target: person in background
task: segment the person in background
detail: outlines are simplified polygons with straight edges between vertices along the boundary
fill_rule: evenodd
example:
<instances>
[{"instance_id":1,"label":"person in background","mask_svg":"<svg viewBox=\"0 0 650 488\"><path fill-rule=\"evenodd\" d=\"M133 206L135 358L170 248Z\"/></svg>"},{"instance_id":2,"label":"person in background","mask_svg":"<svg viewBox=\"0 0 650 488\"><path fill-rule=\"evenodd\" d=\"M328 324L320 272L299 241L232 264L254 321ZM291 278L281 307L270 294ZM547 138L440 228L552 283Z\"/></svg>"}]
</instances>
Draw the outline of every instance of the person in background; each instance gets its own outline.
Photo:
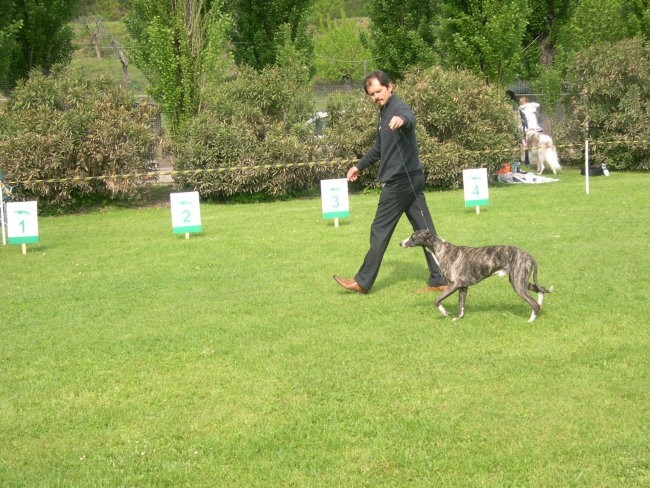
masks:
<instances>
[{"instance_id":1,"label":"person in background","mask_svg":"<svg viewBox=\"0 0 650 488\"><path fill-rule=\"evenodd\" d=\"M538 110L540 106L537 102L530 102L526 96L522 96L519 101L519 109L522 128L524 133L528 130L542 131Z\"/></svg>"},{"instance_id":2,"label":"person in background","mask_svg":"<svg viewBox=\"0 0 650 488\"><path fill-rule=\"evenodd\" d=\"M393 94L394 87L388 75L382 71L376 71L369 74L364 81L365 92L379 108L379 116L376 139L370 150L347 171L347 180L354 183L362 170L380 161L378 176L382 187L376 212L370 231L370 247L359 270L353 279L343 279L334 275L335 281L347 290L363 294L368 293L376 280L384 254L394 231L402 215L406 214L414 230L428 229L435 234L435 228L424 195L425 177L418 150L415 131L416 120L412 111L403 101ZM432 256L425 252L429 273L427 291L443 291L446 287L446 282Z\"/></svg>"},{"instance_id":3,"label":"person in background","mask_svg":"<svg viewBox=\"0 0 650 488\"><path fill-rule=\"evenodd\" d=\"M527 143L527 130L542 131L538 113L539 105L537 102L530 102L527 96L522 96L519 100L519 113L521 122L522 138L522 159L527 167L530 164L529 151Z\"/></svg>"}]
</instances>

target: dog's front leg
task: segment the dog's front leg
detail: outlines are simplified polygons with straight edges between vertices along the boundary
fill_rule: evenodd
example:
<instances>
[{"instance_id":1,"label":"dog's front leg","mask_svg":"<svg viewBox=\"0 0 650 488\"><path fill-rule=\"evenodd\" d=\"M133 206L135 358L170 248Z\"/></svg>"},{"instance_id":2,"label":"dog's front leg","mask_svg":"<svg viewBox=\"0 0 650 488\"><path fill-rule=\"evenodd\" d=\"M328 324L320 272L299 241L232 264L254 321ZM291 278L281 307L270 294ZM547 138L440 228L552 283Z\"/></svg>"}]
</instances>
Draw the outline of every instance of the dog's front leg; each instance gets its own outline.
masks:
<instances>
[{"instance_id":1,"label":"dog's front leg","mask_svg":"<svg viewBox=\"0 0 650 488\"><path fill-rule=\"evenodd\" d=\"M469 287L460 287L458 291L459 292L459 296L458 311L456 317L453 319L456 320L460 319L464 316L465 310L465 304L468 288Z\"/></svg>"},{"instance_id":2,"label":"dog's front leg","mask_svg":"<svg viewBox=\"0 0 650 488\"><path fill-rule=\"evenodd\" d=\"M450 283L448 283L447 287L438 297L435 302L435 304L439 311L446 317L448 316L448 312L441 303L445 299L456 291L458 288L457 286Z\"/></svg>"}]
</instances>

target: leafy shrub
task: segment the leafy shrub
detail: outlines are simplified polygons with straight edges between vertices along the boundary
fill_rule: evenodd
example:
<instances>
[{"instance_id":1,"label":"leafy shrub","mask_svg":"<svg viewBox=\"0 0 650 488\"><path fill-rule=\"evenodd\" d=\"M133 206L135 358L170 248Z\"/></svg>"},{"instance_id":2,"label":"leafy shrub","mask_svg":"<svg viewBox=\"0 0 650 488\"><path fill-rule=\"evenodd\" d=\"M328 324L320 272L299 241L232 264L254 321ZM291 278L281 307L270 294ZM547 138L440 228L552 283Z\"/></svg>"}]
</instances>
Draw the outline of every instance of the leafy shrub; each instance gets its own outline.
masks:
<instances>
[{"instance_id":1,"label":"leafy shrub","mask_svg":"<svg viewBox=\"0 0 650 488\"><path fill-rule=\"evenodd\" d=\"M570 125L566 130L568 138L579 143L583 138L588 127L588 138L597 142L591 153L591 159L596 163L605 163L611 168L619 170L650 170L650 146L647 142L650 136L650 46L638 37L613 43L597 44L578 53L568 67L567 80L569 89L568 104L572 114ZM575 162L580 161L581 154L577 153ZM598 144L599 139L605 143Z\"/></svg>"},{"instance_id":2,"label":"leafy shrub","mask_svg":"<svg viewBox=\"0 0 650 488\"><path fill-rule=\"evenodd\" d=\"M472 74L462 71L448 71L438 67L413 71L406 74L403 84L404 100L409 103L416 114L420 128L419 139L421 158L427 170L427 183L435 187L446 188L458 188L462 183L462 169L485 167L490 174L500 168L504 161L509 161L518 156L517 115L503 93Z\"/></svg>"},{"instance_id":3,"label":"leafy shrub","mask_svg":"<svg viewBox=\"0 0 650 488\"><path fill-rule=\"evenodd\" d=\"M288 195L301 194L317 186L318 180L335 174L336 168L324 165L277 168L258 168L265 165L284 165L325 159L326 153L317 143L313 124L306 123L313 113L312 94L305 80L309 77L296 62L289 61L284 66L267 68L259 73L250 68L238 68L231 79L223 81L210 92L210 99L206 100L203 111L199 116L185 125L174 139L175 170L181 172L174 177L177 189L194 188L206 196L220 199L240 194L253 194L276 198Z\"/></svg>"},{"instance_id":4,"label":"leafy shrub","mask_svg":"<svg viewBox=\"0 0 650 488\"><path fill-rule=\"evenodd\" d=\"M90 177L131 173L142 174L152 169L154 139L150 129L152 109L148 104L137 105L130 94L103 78L88 78L81 69L68 69L58 68L49 76L35 70L28 80L17 87L8 102L0 106L0 166L9 180L22 182L18 191L26 198L38 199L41 206L71 206L90 199L111 199L137 196L139 190L147 181L146 177L98 179L84 179ZM61 182L35 183L32 180L65 179Z\"/></svg>"},{"instance_id":5,"label":"leafy shrub","mask_svg":"<svg viewBox=\"0 0 650 488\"><path fill-rule=\"evenodd\" d=\"M403 82L396 86L394 93L410 105L416 115L420 156L426 171L428 185L441 188L458 188L462 183L462 169L484 167L491 173L518 154L517 135L517 119L512 107L503 94L474 76L464 72L448 71L435 67L422 71L418 70L407 73ZM327 109L330 115L326 136L334 156L355 159L361 157L371 146L375 138L376 110L370 101L359 96L340 94L330 99ZM362 185L371 185L372 174L362 174Z\"/></svg>"}]
</instances>

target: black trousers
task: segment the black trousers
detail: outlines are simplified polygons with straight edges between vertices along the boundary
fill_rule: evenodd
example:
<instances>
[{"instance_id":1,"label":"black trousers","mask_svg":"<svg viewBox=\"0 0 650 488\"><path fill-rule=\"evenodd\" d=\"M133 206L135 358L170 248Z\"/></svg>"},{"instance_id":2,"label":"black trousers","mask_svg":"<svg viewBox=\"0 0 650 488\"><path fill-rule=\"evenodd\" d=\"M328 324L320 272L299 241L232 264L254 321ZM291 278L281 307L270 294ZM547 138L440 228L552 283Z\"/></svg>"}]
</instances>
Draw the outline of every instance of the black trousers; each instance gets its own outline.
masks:
<instances>
[{"instance_id":1,"label":"black trousers","mask_svg":"<svg viewBox=\"0 0 650 488\"><path fill-rule=\"evenodd\" d=\"M370 238L370 248L366 255L363 263L355 277L356 282L367 290L371 289L377 277L381 263L394 231L402 215L406 214L414 230L427 229L435 233L435 228L423 192L425 181L424 173L420 171L390 182L386 183L381 191L375 217L371 227ZM446 285L446 281L442 275L433 257L428 253L424 252L425 257L429 270L428 286Z\"/></svg>"}]
</instances>

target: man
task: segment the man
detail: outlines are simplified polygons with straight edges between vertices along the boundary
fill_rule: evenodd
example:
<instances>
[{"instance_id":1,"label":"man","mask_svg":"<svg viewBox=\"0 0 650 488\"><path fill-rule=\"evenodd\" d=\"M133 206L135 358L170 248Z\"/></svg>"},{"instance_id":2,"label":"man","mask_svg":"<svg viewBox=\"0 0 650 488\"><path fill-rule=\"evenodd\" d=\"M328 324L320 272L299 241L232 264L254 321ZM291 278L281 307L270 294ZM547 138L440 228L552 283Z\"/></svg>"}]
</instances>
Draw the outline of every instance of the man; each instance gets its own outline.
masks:
<instances>
[{"instance_id":1,"label":"man","mask_svg":"<svg viewBox=\"0 0 650 488\"><path fill-rule=\"evenodd\" d=\"M353 182L357 180L361 171L372 164L380 161L379 178L382 188L375 217L371 227L370 238L370 248L360 269L353 279L343 279L335 275L334 278L338 284L350 291L365 294L371 289L377 277L382 260L393 233L402 215L406 214L414 230L427 228L435 234L435 228L424 197L425 178L419 156L415 132L416 121L413 112L403 101L393 94L393 85L387 74L381 71L375 71L367 76L364 81L365 92L379 108L379 119L375 143L365 155L347 171L347 180ZM443 291L446 287L446 282L432 256L425 252L430 274L428 291Z\"/></svg>"}]
</instances>

